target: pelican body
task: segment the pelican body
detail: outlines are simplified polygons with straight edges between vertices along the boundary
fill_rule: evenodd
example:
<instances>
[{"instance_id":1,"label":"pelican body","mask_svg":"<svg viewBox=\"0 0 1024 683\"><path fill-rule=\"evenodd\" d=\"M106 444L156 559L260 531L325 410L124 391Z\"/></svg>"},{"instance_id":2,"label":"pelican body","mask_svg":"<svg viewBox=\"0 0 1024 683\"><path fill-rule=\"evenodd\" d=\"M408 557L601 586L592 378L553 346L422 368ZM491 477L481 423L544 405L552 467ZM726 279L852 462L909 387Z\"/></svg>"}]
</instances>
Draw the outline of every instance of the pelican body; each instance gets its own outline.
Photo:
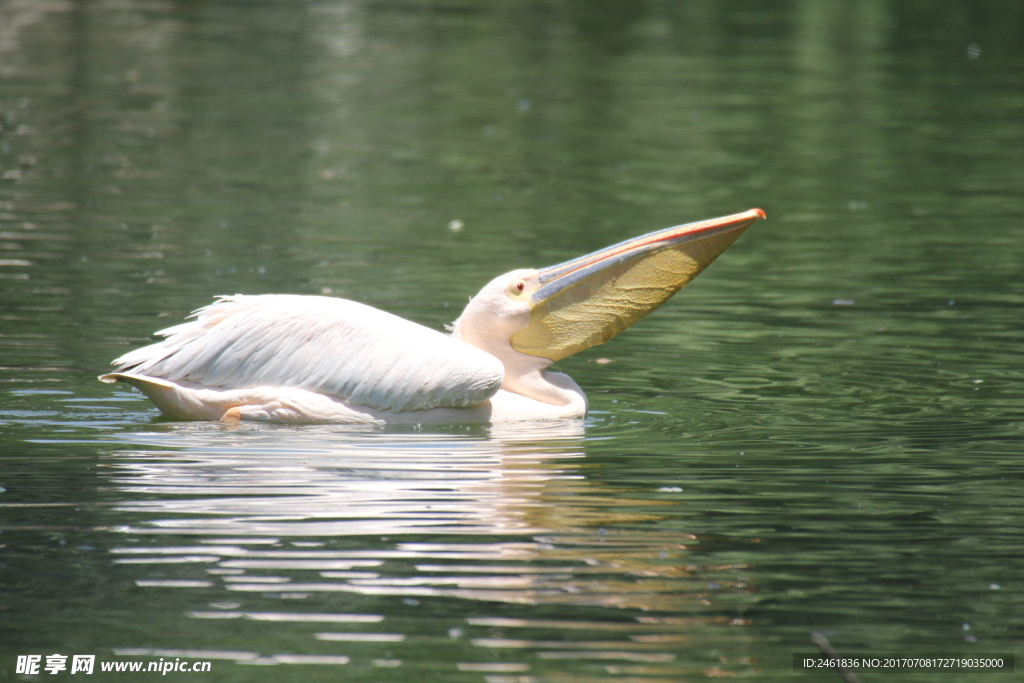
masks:
<instances>
[{"instance_id":1,"label":"pelican body","mask_svg":"<svg viewBox=\"0 0 1024 683\"><path fill-rule=\"evenodd\" d=\"M112 362L118 370L100 377L103 382L126 382L141 390L166 416L188 420L253 420L297 423L498 422L582 418L587 412L587 398L581 388L566 374L548 371L553 362L607 341L655 309L700 273L764 212L754 208L747 212L656 231L549 268L515 270L493 279L470 301L447 335L360 303L332 297L288 295L221 296L212 304L196 311L189 321L155 333L164 340L130 352Z\"/></svg>"}]
</instances>

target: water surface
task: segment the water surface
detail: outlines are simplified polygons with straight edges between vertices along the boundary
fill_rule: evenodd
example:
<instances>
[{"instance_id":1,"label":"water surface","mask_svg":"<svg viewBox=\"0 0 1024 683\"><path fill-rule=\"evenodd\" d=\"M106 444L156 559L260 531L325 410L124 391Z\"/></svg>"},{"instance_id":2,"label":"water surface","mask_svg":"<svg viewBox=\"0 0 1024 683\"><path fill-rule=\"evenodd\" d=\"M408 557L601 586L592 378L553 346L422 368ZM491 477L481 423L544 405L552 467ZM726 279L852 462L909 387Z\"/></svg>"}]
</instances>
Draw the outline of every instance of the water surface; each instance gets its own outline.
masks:
<instances>
[{"instance_id":1,"label":"water surface","mask_svg":"<svg viewBox=\"0 0 1024 683\"><path fill-rule=\"evenodd\" d=\"M1016 3L775 2L619 3L146 2L11 2L0 5L0 606L0 680L14 680L18 654L95 654L98 661L211 660L203 680L678 681L714 678L841 680L835 673L794 674L791 653L815 651L809 634L822 631L841 654L1022 653L1022 406L1024 15ZM509 427L307 428L165 422L140 394L95 382L110 360L223 293L332 294L379 306L439 330L488 279L513 268L546 266L643 232L757 206L769 214L673 301L612 342L558 363L587 390L593 412L584 422ZM862 680L926 680L939 674L861 673ZM951 680L1011 680L1012 674L941 674Z\"/></svg>"}]
</instances>

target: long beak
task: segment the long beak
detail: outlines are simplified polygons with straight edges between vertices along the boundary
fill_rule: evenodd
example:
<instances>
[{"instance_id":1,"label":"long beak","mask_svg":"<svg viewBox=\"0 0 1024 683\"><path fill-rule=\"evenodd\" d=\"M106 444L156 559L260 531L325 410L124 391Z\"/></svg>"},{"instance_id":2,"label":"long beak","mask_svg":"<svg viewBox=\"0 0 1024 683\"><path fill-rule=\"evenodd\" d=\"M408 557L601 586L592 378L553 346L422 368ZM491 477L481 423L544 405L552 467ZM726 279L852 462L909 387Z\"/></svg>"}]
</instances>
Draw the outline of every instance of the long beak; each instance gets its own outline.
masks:
<instances>
[{"instance_id":1,"label":"long beak","mask_svg":"<svg viewBox=\"0 0 1024 683\"><path fill-rule=\"evenodd\" d=\"M755 221L767 217L761 209L753 209L746 212L674 227L644 235L546 269L538 271L540 286L531 296L531 323L511 337L512 347L527 354L558 360L595 345L604 343L661 305L705 269Z\"/></svg>"}]
</instances>

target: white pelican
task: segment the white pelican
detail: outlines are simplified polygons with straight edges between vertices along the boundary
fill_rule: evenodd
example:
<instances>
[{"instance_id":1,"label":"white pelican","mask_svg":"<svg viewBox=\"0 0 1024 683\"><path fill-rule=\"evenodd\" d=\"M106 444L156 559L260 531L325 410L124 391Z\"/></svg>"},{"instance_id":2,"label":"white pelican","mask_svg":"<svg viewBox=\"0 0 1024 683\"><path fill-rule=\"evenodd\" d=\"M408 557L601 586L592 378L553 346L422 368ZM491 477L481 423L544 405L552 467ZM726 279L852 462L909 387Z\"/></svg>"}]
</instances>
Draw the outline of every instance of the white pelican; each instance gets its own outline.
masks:
<instances>
[{"instance_id":1,"label":"white pelican","mask_svg":"<svg viewBox=\"0 0 1024 683\"><path fill-rule=\"evenodd\" d=\"M116 358L117 371L100 377L103 382L125 381L141 390L166 416L189 420L256 420L297 423L502 422L584 417L587 409L586 395L568 375L547 371L552 362L607 341L649 313L691 281L756 220L766 218L762 210L751 211L656 231L546 269L517 269L493 279L469 303L447 335L362 304L338 298L290 295L224 296L190 316L195 319L156 333L166 339Z\"/></svg>"}]
</instances>

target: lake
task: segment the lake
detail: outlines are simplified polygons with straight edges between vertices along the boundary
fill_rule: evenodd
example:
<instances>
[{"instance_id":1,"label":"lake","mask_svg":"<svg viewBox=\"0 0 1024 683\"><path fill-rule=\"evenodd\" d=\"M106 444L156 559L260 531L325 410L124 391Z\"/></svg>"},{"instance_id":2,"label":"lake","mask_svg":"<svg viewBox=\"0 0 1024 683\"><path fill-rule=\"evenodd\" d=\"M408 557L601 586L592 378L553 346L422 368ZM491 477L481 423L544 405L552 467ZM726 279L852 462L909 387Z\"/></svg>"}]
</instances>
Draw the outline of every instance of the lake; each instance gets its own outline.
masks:
<instances>
[{"instance_id":1,"label":"lake","mask_svg":"<svg viewBox=\"0 0 1024 683\"><path fill-rule=\"evenodd\" d=\"M0 13L0 682L22 680L31 654L43 679L71 678L74 655L94 656L97 679L112 665L174 666L170 679L209 681L671 682L731 677L843 682L839 671L795 669L794 655L820 655L811 635L823 634L842 657L1018 656L1024 653L1024 317L1024 4L998 0L806 2L426 1L8 0ZM141 394L95 380L118 357L222 294L270 292L343 296L442 330L486 281L512 268L548 266L645 232L758 207L768 215L668 304L612 341L557 363L589 393L587 420L553 423L387 427L236 425L165 420ZM1011 672L856 669L860 680L1011 681ZM208 661L206 673L177 672Z\"/></svg>"}]
</instances>

